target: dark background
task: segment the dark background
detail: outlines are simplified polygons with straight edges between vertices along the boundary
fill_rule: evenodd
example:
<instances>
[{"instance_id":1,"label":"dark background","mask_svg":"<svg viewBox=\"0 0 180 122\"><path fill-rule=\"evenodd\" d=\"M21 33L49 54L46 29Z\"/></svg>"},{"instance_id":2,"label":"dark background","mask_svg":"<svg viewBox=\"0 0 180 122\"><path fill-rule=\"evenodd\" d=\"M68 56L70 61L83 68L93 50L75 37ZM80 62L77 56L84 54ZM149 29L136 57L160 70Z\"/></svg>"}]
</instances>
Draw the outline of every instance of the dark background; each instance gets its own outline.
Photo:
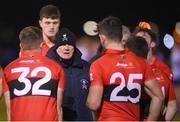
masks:
<instances>
[{"instance_id":1,"label":"dark background","mask_svg":"<svg viewBox=\"0 0 180 122\"><path fill-rule=\"evenodd\" d=\"M38 24L39 16L39 12L41 7L48 4L53 4L57 6L60 10L62 14L61 22L61 27L67 27L73 31L76 35L80 36L84 34L82 28L83 24L88 20L100 21L104 17L111 15L119 17L125 25L129 26L132 31L139 21L151 21L156 23L159 27L160 34L160 38L162 38L166 32L171 34L177 21L180 21L180 9L178 0L168 0L164 1L156 0L113 0L48 0L50 1L44 0L7 0L5 1L1 1L0 8L0 56L1 64L4 66L12 60L18 56L19 45L19 41L18 36L20 30L25 27L31 25L39 26ZM160 48L163 50L164 54L168 56L169 51L161 42ZM2 62L2 60L6 60L6 62Z\"/></svg>"}]
</instances>

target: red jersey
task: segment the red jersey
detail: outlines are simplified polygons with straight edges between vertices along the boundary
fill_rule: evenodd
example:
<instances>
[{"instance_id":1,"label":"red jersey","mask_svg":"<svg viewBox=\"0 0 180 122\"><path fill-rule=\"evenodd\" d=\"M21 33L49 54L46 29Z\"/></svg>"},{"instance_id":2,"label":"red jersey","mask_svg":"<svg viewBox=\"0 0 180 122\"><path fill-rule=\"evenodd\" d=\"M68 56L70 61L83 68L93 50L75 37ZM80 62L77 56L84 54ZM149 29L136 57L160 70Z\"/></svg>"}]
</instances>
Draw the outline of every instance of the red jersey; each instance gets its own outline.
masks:
<instances>
[{"instance_id":1,"label":"red jersey","mask_svg":"<svg viewBox=\"0 0 180 122\"><path fill-rule=\"evenodd\" d=\"M160 87L165 98L165 103L163 103L167 106L168 101L175 100L176 100L175 94L172 81L172 73L169 67L162 61L157 57L155 55L154 58L155 59L152 65L151 64L153 73L160 85ZM146 94L143 95L142 106L143 104L142 110L143 108L142 116L142 120L146 120L148 115L149 108L150 102L150 97ZM165 118L161 117L162 120L165 120L163 119Z\"/></svg>"},{"instance_id":2,"label":"red jersey","mask_svg":"<svg viewBox=\"0 0 180 122\"><path fill-rule=\"evenodd\" d=\"M49 49L49 48L45 41L42 42L41 50L41 54L44 56L45 56L47 52ZM22 48L20 48L19 56L23 55L24 52Z\"/></svg>"},{"instance_id":3,"label":"red jersey","mask_svg":"<svg viewBox=\"0 0 180 122\"><path fill-rule=\"evenodd\" d=\"M109 120L114 121L114 120L129 121L138 121L139 119L140 108L139 104L141 96L141 90L145 82L154 78L150 65L148 65L145 59L137 56L133 53L129 51L126 49L122 51L121 51L109 49L104 51L104 55L98 59L94 62L92 64L90 68L91 82L91 86L103 86L104 88L103 96L102 105L99 111L99 115L98 120L101 121Z\"/></svg>"},{"instance_id":4,"label":"red jersey","mask_svg":"<svg viewBox=\"0 0 180 122\"><path fill-rule=\"evenodd\" d=\"M55 62L47 58L48 57L41 56L41 53L35 52L24 52L22 56L14 61L7 66L4 71L3 84L3 91L5 92L9 91L10 93L10 98L11 120L14 121L18 121L22 120L31 121L31 120L42 121L48 120L53 121L57 121L58 119L57 106L57 89L59 88L63 89L64 87L64 72L61 66Z\"/></svg>"},{"instance_id":5,"label":"red jersey","mask_svg":"<svg viewBox=\"0 0 180 122\"><path fill-rule=\"evenodd\" d=\"M49 49L49 48L45 41L42 42L41 53L44 57L45 56L47 52Z\"/></svg>"},{"instance_id":6,"label":"red jersey","mask_svg":"<svg viewBox=\"0 0 180 122\"><path fill-rule=\"evenodd\" d=\"M153 66L152 64L153 69L152 67L153 73L154 73L157 80L160 84L162 92L165 97L165 99L169 101L173 100L177 100L176 99L174 91L172 77L172 73L169 67L163 62L158 58L156 56L155 59Z\"/></svg>"}]
</instances>

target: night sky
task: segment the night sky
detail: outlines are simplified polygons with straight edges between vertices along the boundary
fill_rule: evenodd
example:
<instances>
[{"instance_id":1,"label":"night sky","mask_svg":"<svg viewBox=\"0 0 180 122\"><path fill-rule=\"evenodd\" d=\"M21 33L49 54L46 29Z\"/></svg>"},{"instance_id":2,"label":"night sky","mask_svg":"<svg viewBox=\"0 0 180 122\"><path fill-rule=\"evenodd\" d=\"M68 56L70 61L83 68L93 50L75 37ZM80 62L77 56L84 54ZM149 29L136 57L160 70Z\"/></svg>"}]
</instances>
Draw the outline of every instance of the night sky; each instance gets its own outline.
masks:
<instances>
[{"instance_id":1,"label":"night sky","mask_svg":"<svg viewBox=\"0 0 180 122\"><path fill-rule=\"evenodd\" d=\"M128 25L131 29L141 20L153 21L159 25L162 31L171 31L177 21L180 21L180 8L177 0L170 0L172 1L164 0L163 1L157 0L101 0L48 0L50 1L44 0L6 0L0 4L0 14L2 19L0 21L2 21L1 23L19 28L30 25L34 25L38 24L39 15L39 11L42 6L50 3L56 5L60 10L62 14L62 26L66 26L74 30L76 34L81 34L82 28L83 23L88 20L92 20L99 21L104 17L109 15L118 16L122 20L124 24Z\"/></svg>"},{"instance_id":2,"label":"night sky","mask_svg":"<svg viewBox=\"0 0 180 122\"><path fill-rule=\"evenodd\" d=\"M72 30L75 34L79 36L84 34L82 28L83 24L88 20L100 21L103 18L110 15L119 17L125 25L127 25L132 30L136 26L138 22L142 20L155 22L159 27L160 33L162 37L166 32L171 34L177 21L180 21L180 9L178 0L119 0L6 0L1 2L0 7L0 37L1 47L7 46L12 46L19 49L19 42L18 35L20 30L25 27L30 25L34 25L38 26L39 14L40 8L45 5L49 4L53 4L57 6L60 10L62 14L61 22L61 27L67 27Z\"/></svg>"}]
</instances>

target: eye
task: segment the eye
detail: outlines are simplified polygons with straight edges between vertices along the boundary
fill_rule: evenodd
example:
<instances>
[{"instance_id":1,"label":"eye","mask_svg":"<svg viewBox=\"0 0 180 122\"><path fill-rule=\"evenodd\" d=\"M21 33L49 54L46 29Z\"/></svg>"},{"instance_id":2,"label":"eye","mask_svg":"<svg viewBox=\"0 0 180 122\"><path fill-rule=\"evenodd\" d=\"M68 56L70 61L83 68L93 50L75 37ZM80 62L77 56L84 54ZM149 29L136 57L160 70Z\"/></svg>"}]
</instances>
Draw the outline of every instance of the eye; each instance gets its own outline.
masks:
<instances>
[{"instance_id":1,"label":"eye","mask_svg":"<svg viewBox=\"0 0 180 122\"><path fill-rule=\"evenodd\" d=\"M45 22L46 25L49 25L51 23L49 22Z\"/></svg>"},{"instance_id":2,"label":"eye","mask_svg":"<svg viewBox=\"0 0 180 122\"><path fill-rule=\"evenodd\" d=\"M59 23L57 22L53 22L54 25L57 25Z\"/></svg>"}]
</instances>

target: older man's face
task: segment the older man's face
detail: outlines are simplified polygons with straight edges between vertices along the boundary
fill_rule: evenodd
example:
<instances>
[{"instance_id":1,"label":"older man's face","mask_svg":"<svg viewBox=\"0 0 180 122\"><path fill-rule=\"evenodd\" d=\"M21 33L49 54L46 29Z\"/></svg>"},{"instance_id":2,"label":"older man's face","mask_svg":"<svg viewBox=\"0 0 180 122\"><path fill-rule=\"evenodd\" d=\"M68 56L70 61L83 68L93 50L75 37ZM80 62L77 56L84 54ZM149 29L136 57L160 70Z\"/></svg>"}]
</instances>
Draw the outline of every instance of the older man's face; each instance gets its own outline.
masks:
<instances>
[{"instance_id":1,"label":"older man's face","mask_svg":"<svg viewBox=\"0 0 180 122\"><path fill-rule=\"evenodd\" d=\"M63 59L67 60L72 58L74 51L74 47L71 45L66 44L64 45L59 46L56 50L57 54Z\"/></svg>"}]
</instances>

